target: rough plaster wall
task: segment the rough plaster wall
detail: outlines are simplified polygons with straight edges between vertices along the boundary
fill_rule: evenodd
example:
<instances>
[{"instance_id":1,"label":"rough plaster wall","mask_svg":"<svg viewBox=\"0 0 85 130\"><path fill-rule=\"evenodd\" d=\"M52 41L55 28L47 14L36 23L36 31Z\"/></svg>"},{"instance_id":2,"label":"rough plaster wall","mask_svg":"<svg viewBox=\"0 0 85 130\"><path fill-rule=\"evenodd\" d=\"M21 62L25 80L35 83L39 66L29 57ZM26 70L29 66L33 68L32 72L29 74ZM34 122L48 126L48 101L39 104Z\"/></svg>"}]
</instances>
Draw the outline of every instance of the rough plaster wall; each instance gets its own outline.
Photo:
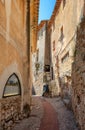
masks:
<instances>
[{"instance_id":1,"label":"rough plaster wall","mask_svg":"<svg viewBox=\"0 0 85 130\"><path fill-rule=\"evenodd\" d=\"M1 73L0 77L1 76L6 72L6 75L5 75L4 75L4 79L2 80L7 79L8 79L10 75L9 75L8 76L7 73L8 70L8 73L9 74L9 72L11 70L12 71L10 74L14 73L14 69L15 69L16 71L16 67L17 65L17 70L19 70L19 72L22 78L23 72L22 66L23 68L22 57L23 55L21 53L21 48L18 43L16 39L17 39L17 33L15 35L15 33L12 29L14 26L17 29L16 24L18 23L14 23L12 18L15 18L16 20L16 16L12 14L12 15L10 14L14 12L14 8L11 7L15 5L14 4L12 0L12 4L11 1L8 3L3 3L3 5L1 1L0 4L1 11L2 10L4 10L0 12L0 19L1 17L0 24L0 60L1 58L0 67L0 75ZM7 8L9 5L10 7L8 7L13 9L12 10L10 9L9 11L11 10L11 12L9 12L9 14L8 15ZM12 68L10 67L14 64L13 70L10 69L12 69ZM19 29L16 31L19 33L20 30ZM9 36L8 40L7 37L5 36L9 35ZM11 36L16 36L15 40L14 37ZM2 89L5 86L1 86ZM10 29L7 28L9 27L9 26L10 25ZM8 66L9 69L7 70L7 68ZM10 23L12 22L12 26ZM15 14L17 11L16 9ZM22 26L22 24L19 25ZM2 95L1 93L0 97ZM9 30L8 32L7 29ZM2 22L3 21L5 22ZM11 35L12 34L14 35ZM6 84L6 81L5 82Z\"/></svg>"}]
</instances>

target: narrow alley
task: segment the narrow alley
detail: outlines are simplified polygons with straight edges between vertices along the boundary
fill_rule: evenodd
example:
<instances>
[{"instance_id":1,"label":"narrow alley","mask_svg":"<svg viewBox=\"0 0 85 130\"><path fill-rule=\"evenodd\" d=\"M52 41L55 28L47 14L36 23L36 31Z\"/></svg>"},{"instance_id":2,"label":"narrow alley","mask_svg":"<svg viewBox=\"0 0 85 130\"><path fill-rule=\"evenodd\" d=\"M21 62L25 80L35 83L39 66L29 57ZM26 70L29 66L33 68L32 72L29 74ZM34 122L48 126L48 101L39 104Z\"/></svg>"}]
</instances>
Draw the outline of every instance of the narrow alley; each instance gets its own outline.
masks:
<instances>
[{"instance_id":1,"label":"narrow alley","mask_svg":"<svg viewBox=\"0 0 85 130\"><path fill-rule=\"evenodd\" d=\"M29 118L25 119L24 119L21 121L17 122L17 123L12 130L79 130L72 111L67 108L63 102L60 97L52 98L46 98L35 96L33 96L32 99L32 110L30 115Z\"/></svg>"},{"instance_id":2,"label":"narrow alley","mask_svg":"<svg viewBox=\"0 0 85 130\"><path fill-rule=\"evenodd\" d=\"M85 130L85 0L0 0L0 130Z\"/></svg>"}]
</instances>

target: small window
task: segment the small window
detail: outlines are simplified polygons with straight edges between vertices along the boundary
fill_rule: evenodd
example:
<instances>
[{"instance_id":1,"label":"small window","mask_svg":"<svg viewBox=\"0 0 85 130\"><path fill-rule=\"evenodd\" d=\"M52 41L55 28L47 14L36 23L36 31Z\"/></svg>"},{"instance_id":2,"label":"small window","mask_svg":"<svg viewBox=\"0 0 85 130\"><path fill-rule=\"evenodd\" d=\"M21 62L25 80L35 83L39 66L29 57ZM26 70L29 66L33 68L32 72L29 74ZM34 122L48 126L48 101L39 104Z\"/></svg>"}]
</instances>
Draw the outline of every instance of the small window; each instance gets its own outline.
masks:
<instances>
[{"instance_id":1,"label":"small window","mask_svg":"<svg viewBox=\"0 0 85 130\"><path fill-rule=\"evenodd\" d=\"M66 0L63 0L63 8L64 8L66 4Z\"/></svg>"},{"instance_id":2,"label":"small window","mask_svg":"<svg viewBox=\"0 0 85 130\"><path fill-rule=\"evenodd\" d=\"M53 51L55 51L55 41L53 41Z\"/></svg>"},{"instance_id":3,"label":"small window","mask_svg":"<svg viewBox=\"0 0 85 130\"><path fill-rule=\"evenodd\" d=\"M39 49L37 49L36 61L38 62L39 58Z\"/></svg>"},{"instance_id":4,"label":"small window","mask_svg":"<svg viewBox=\"0 0 85 130\"><path fill-rule=\"evenodd\" d=\"M19 80L16 74L13 74L9 77L4 89L3 97L15 96L16 95L21 95L21 88Z\"/></svg>"},{"instance_id":5,"label":"small window","mask_svg":"<svg viewBox=\"0 0 85 130\"><path fill-rule=\"evenodd\" d=\"M53 32L55 29L55 21L53 24Z\"/></svg>"},{"instance_id":6,"label":"small window","mask_svg":"<svg viewBox=\"0 0 85 130\"><path fill-rule=\"evenodd\" d=\"M67 52L61 60L62 64L63 63L68 60L69 56L69 52Z\"/></svg>"},{"instance_id":7,"label":"small window","mask_svg":"<svg viewBox=\"0 0 85 130\"><path fill-rule=\"evenodd\" d=\"M44 72L50 72L50 65L45 65L44 68Z\"/></svg>"},{"instance_id":8,"label":"small window","mask_svg":"<svg viewBox=\"0 0 85 130\"><path fill-rule=\"evenodd\" d=\"M59 41L63 43L64 34L63 33L63 27L62 25L60 32L61 30L60 35Z\"/></svg>"},{"instance_id":9,"label":"small window","mask_svg":"<svg viewBox=\"0 0 85 130\"><path fill-rule=\"evenodd\" d=\"M63 25L61 28L61 39L62 41L64 37L63 32Z\"/></svg>"}]
</instances>

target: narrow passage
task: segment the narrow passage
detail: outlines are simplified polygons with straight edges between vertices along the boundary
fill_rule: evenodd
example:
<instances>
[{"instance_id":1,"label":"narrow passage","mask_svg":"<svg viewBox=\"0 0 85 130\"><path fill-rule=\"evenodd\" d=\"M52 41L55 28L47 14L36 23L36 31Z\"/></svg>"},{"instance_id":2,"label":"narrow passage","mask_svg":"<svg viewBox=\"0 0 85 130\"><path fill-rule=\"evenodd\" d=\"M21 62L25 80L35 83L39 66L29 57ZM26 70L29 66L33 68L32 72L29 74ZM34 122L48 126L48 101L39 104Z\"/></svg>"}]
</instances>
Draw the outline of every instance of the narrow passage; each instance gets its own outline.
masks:
<instances>
[{"instance_id":1,"label":"narrow passage","mask_svg":"<svg viewBox=\"0 0 85 130\"><path fill-rule=\"evenodd\" d=\"M29 117L29 118L24 119L19 122L17 122L12 130L78 130L78 127L76 125L75 116L74 118L73 112L67 109L60 97L56 98L48 98L36 97L32 97L32 108L31 113Z\"/></svg>"},{"instance_id":2,"label":"narrow passage","mask_svg":"<svg viewBox=\"0 0 85 130\"><path fill-rule=\"evenodd\" d=\"M54 109L50 103L49 103L45 100L43 100L42 105L43 103L44 113L43 118L41 122L40 129L41 130L59 130L58 126L58 122L56 117L57 117L56 113Z\"/></svg>"}]
</instances>

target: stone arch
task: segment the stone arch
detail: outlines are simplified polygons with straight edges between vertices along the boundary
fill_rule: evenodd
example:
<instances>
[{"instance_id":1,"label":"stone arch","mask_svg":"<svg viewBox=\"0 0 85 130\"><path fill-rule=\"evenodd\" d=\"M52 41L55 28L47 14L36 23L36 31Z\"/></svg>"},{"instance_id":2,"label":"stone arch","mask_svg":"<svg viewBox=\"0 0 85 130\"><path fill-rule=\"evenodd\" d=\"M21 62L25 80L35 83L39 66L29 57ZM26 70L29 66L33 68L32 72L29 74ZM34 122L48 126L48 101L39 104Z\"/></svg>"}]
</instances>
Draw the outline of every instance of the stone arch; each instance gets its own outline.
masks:
<instances>
[{"instance_id":1,"label":"stone arch","mask_svg":"<svg viewBox=\"0 0 85 130\"><path fill-rule=\"evenodd\" d=\"M18 76L16 76L18 75L14 73L10 75L5 85L3 93L3 98L11 96L14 96L21 95L21 84ZM15 90L16 89L18 90Z\"/></svg>"}]
</instances>

